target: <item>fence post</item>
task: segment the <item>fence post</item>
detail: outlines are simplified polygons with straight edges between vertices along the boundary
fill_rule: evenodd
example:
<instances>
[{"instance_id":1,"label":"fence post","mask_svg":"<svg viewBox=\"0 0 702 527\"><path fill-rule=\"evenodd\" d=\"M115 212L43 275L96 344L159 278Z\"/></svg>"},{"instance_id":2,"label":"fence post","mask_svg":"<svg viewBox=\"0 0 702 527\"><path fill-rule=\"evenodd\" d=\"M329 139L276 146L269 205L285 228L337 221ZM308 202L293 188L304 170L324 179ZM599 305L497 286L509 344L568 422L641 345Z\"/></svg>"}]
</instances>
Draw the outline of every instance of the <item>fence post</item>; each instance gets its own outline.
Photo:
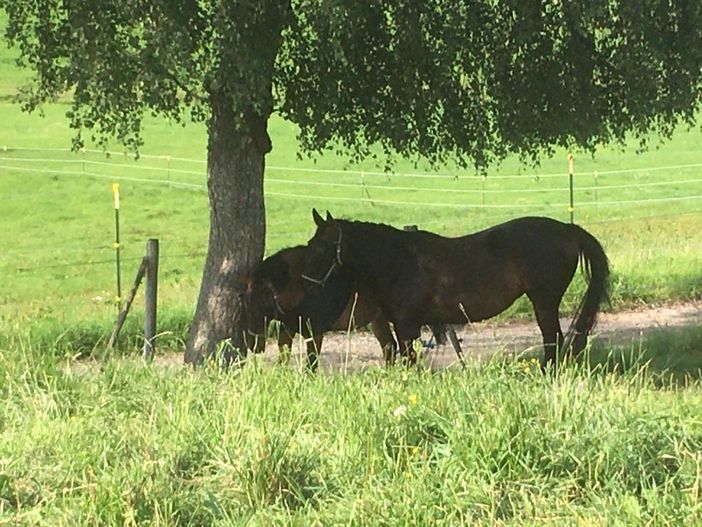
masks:
<instances>
[{"instance_id":1,"label":"fence post","mask_svg":"<svg viewBox=\"0 0 702 527\"><path fill-rule=\"evenodd\" d=\"M155 347L154 339L156 334L157 318L157 302L159 251L159 241L156 239L148 239L146 246L146 257L147 262L146 271L145 298L144 341L143 359L148 361L153 359Z\"/></svg>"},{"instance_id":2,"label":"fence post","mask_svg":"<svg viewBox=\"0 0 702 527\"><path fill-rule=\"evenodd\" d=\"M594 178L595 194L595 198L596 208L600 207L599 206L598 199L598 170L594 171Z\"/></svg>"},{"instance_id":3,"label":"fence post","mask_svg":"<svg viewBox=\"0 0 702 527\"><path fill-rule=\"evenodd\" d=\"M568 209L570 218L570 224L574 223L574 192L573 169L573 164L574 158L572 153L569 153L567 159L568 159L569 181L569 196L570 196Z\"/></svg>"},{"instance_id":4,"label":"fence post","mask_svg":"<svg viewBox=\"0 0 702 527\"><path fill-rule=\"evenodd\" d=\"M361 170L360 174L361 192L361 199L367 198L373 207L375 205L365 183L365 172Z\"/></svg>"},{"instance_id":5,"label":"fence post","mask_svg":"<svg viewBox=\"0 0 702 527\"><path fill-rule=\"evenodd\" d=\"M114 204L115 220L115 241L112 247L115 249L116 259L116 273L117 295L117 307L119 311L122 298L121 297L121 278L120 255L121 248L120 235L120 222L119 218L120 200L120 187L119 183L114 183L112 186Z\"/></svg>"},{"instance_id":6,"label":"fence post","mask_svg":"<svg viewBox=\"0 0 702 527\"><path fill-rule=\"evenodd\" d=\"M120 311L108 343L108 349L112 348L116 345L118 337L132 304L140 284L146 271L148 264L147 258L144 257L140 265L133 285Z\"/></svg>"}]
</instances>

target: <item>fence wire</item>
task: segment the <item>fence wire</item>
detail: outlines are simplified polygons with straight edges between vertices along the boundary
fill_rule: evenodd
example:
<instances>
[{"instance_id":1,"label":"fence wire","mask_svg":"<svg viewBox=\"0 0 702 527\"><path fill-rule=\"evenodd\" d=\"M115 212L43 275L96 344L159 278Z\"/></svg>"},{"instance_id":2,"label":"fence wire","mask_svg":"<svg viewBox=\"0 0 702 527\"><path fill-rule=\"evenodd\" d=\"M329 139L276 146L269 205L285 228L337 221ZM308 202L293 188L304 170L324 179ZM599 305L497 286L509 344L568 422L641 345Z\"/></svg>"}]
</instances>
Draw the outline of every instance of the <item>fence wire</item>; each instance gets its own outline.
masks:
<instances>
[{"instance_id":1,"label":"fence wire","mask_svg":"<svg viewBox=\"0 0 702 527\"><path fill-rule=\"evenodd\" d=\"M486 178L467 174L417 172L384 172L355 169L331 169L311 167L268 165L266 183L265 195L276 200L341 203L398 208L410 207L479 212L486 218L508 219L507 211L547 214L568 209L568 187L558 183L567 180L568 172L533 174L490 175ZM0 177L15 173L43 176L79 178L115 181L202 193L207 193L205 160L166 155L153 155L84 149L77 152L61 149L6 146L0 148ZM576 209L604 208L607 217L601 220L588 220L588 224L677 216L699 213L699 209L647 216L612 217L607 210L618 207L644 207L648 205L695 203L702 199L702 170L702 162L671 165L574 173L577 182L594 182L575 187L581 198L583 193L596 197L576 202ZM115 259L87 260L40 265L0 264L1 269L15 269L20 272L75 266L92 266L113 264ZM59 197L53 192L34 191L0 196L1 202L31 202L49 205ZM627 191L644 192L666 187L674 188L681 194L662 197L643 196L630 199L623 193ZM46 246L9 249L4 255L19 256L48 251ZM487 188L495 182L512 180L530 183L518 188ZM457 203L442 199L450 196L464 196L482 199L474 203ZM446 218L426 221L420 227L435 225L458 225L456 221ZM397 184L396 179L404 181L443 181L442 187L432 187L425 184ZM642 177L668 172L674 178L658 181L641 181ZM524 203L520 196L549 196L548 202ZM280 230L269 236L269 240L295 236L301 233ZM72 250L95 251L112 250L107 247L71 245ZM637 180L632 182L609 181L613 176L637 175ZM507 196L511 201L503 203L488 203L486 197ZM205 252L192 252L175 256L185 258L203 258ZM201 169L178 168L171 163L198 165ZM204 182L183 181L179 176L195 176ZM283 192L278 187L296 187L303 192ZM347 195L319 194L324 189L343 192ZM331 181L327 176L354 178L349 181ZM128 171L142 171L144 177L122 174ZM152 166L144 162L159 162L168 166ZM419 199L402 199L408 192ZM296 175L290 178L281 178L280 173ZM134 159L131 163L120 162L120 158ZM85 156L105 156L100 161ZM466 184L477 186L473 188L458 187ZM390 192L391 197L376 197ZM348 195L358 191L358 196ZM107 173L108 168L117 172ZM69 248L62 244L61 250Z\"/></svg>"}]
</instances>

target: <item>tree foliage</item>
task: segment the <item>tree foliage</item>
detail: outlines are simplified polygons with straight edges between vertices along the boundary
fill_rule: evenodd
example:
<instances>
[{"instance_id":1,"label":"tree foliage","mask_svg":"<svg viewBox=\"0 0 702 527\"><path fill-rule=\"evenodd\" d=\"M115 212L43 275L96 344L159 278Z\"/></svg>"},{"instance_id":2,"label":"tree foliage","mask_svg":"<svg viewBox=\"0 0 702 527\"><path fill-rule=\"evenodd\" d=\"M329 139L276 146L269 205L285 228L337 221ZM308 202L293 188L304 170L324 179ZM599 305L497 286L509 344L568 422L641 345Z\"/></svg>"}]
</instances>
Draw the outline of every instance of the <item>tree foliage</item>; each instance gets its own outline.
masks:
<instances>
[{"instance_id":1,"label":"tree foliage","mask_svg":"<svg viewBox=\"0 0 702 527\"><path fill-rule=\"evenodd\" d=\"M289 3L284 0L217 2L154 0L120 0L112 3L99 0L0 0L0 5L9 13L8 38L21 50L20 65L28 66L37 73L36 82L23 94L24 104L29 111L65 92L72 93L71 126L79 131L75 144L82 144L81 131L92 130L94 139L103 144L113 136L135 150L142 144L141 129L143 115L148 112L165 116L179 123L188 117L196 121L207 120L211 115L213 94L224 95L243 126L257 111L267 117L272 107L270 86L282 29L289 14Z\"/></svg>"},{"instance_id":2,"label":"tree foliage","mask_svg":"<svg viewBox=\"0 0 702 527\"><path fill-rule=\"evenodd\" d=\"M71 124L78 130L93 129L98 140L113 136L135 148L140 145L141 118L148 111L178 120L209 118L211 92L225 92L242 127L254 117L276 111L299 126L302 148L311 153L334 147L363 158L379 143L385 153L420 154L437 162L451 156L480 166L511 153L534 157L556 145L578 145L591 149L602 143L622 140L628 131L642 136L653 129L667 135L682 121L692 123L700 104L702 59L702 3L695 0L592 0L587 2L500 0L415 1L297 0L180 1L162 0L0 0L9 15L8 38L20 46L22 63L37 71L36 83L25 97L30 109L65 92L72 92Z\"/></svg>"},{"instance_id":3,"label":"tree foliage","mask_svg":"<svg viewBox=\"0 0 702 527\"><path fill-rule=\"evenodd\" d=\"M578 145L592 150L597 144L623 140L628 131L642 136L653 128L667 136L681 119L692 123L700 103L702 56L702 3L694 0L592 0L587 2L502 0L357 2L353 0L339 0L331 2L302 2L293 27L286 36L278 83L296 97L284 97L281 113L301 126L302 143L308 150L318 150L341 142L363 156L368 154L367 144L381 143L386 151L419 152L437 160L453 154L481 165L512 152L533 157L555 145Z\"/></svg>"}]
</instances>

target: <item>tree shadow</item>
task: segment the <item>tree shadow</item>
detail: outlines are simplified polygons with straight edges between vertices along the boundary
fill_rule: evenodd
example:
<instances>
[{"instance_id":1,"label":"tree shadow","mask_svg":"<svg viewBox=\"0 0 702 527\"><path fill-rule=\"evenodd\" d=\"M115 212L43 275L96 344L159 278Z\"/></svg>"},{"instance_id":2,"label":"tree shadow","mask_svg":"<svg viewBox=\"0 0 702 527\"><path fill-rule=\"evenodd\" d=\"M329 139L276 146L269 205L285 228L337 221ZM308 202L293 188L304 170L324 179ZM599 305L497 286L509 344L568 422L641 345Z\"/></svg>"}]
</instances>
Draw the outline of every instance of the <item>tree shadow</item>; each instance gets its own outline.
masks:
<instances>
[{"instance_id":1,"label":"tree shadow","mask_svg":"<svg viewBox=\"0 0 702 527\"><path fill-rule=\"evenodd\" d=\"M653 376L656 383L662 386L675 385L683 385L702 379L702 326L689 326L672 328L650 329L626 340L614 335L605 338L595 339L584 355L583 361L591 371L626 374L644 369Z\"/></svg>"}]
</instances>

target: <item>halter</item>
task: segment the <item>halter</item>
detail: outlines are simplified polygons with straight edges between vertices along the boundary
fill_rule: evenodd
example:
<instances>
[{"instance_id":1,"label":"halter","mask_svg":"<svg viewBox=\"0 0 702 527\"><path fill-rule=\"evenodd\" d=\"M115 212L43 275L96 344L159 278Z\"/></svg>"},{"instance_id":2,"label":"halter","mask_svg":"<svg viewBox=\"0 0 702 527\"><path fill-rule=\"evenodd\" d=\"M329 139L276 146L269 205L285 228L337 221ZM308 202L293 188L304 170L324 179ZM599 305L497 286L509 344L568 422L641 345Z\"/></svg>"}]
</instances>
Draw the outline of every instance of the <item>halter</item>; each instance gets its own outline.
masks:
<instances>
[{"instance_id":1,"label":"halter","mask_svg":"<svg viewBox=\"0 0 702 527\"><path fill-rule=\"evenodd\" d=\"M301 275L303 279L308 281L314 284L324 287L326 282L337 267L342 265L341 254L342 232L341 228L339 226L339 232L338 239L334 242L333 242L336 247L336 252L335 257L331 265L326 273L323 278L319 279L314 278L304 274Z\"/></svg>"},{"instance_id":2,"label":"halter","mask_svg":"<svg viewBox=\"0 0 702 527\"><path fill-rule=\"evenodd\" d=\"M274 292L273 297L274 305L278 315L281 316L286 314L286 312L281 306L278 299L278 295Z\"/></svg>"},{"instance_id":3,"label":"halter","mask_svg":"<svg viewBox=\"0 0 702 527\"><path fill-rule=\"evenodd\" d=\"M279 303L278 296L276 293L273 293L272 297L274 305L276 312L276 317L281 318L286 314L286 312ZM266 333L260 334L257 333L248 329L244 330L244 339L246 344L246 335L253 337L254 341L254 346L260 338L266 339ZM264 327L268 327L269 321L266 316L264 319Z\"/></svg>"}]
</instances>

